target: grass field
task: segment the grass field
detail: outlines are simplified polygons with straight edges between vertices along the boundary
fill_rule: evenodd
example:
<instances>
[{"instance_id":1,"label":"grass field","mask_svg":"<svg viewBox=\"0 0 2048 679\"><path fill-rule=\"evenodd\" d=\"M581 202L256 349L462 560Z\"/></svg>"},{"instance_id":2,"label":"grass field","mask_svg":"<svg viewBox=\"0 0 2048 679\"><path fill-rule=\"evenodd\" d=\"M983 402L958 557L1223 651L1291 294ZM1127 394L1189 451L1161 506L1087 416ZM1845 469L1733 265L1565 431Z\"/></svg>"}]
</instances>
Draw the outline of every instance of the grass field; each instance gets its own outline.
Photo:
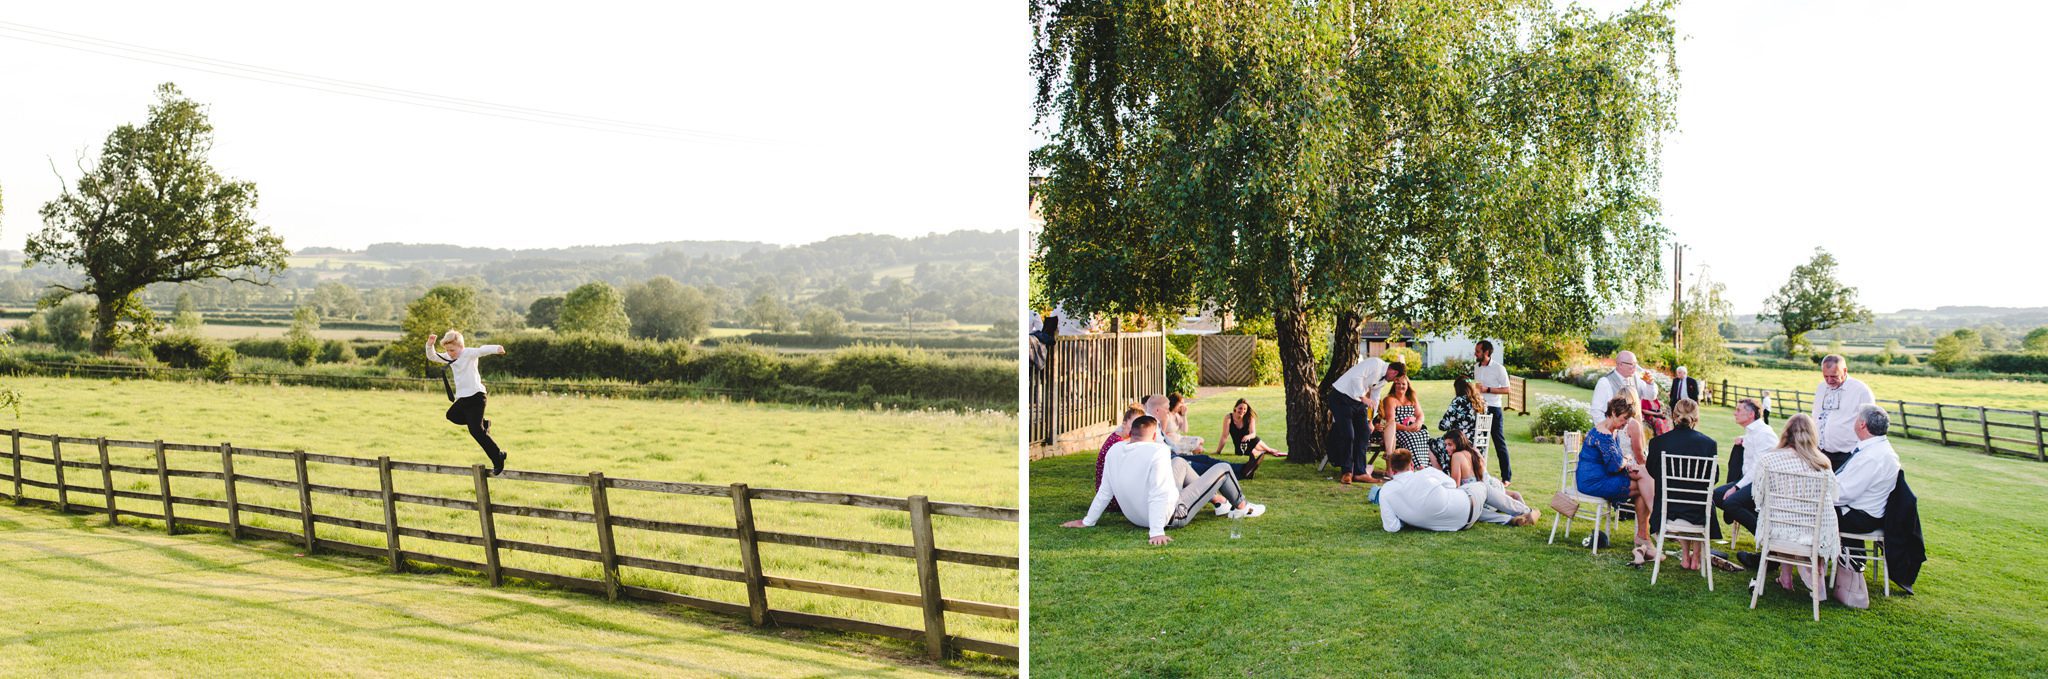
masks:
<instances>
[{"instance_id":1,"label":"grass field","mask_svg":"<svg viewBox=\"0 0 2048 679\"><path fill-rule=\"evenodd\" d=\"M710 402L668 402L504 395L489 402L494 435L512 454L512 468L578 474L601 470L611 477L876 494L1017 507L1015 421L1005 415L856 411ZM232 442L241 446L463 465L485 461L464 430L441 418L447 404L441 394L83 379L15 378L5 384L26 394L19 428L32 432L195 443ZM914 563L907 559L778 545L761 546L765 573L896 591L917 592ZM908 514L849 507L758 501L754 504L759 529L909 545ZM618 528L619 553L724 568L739 568L738 550L731 540L665 534ZM724 526L734 524L728 499L617 491L609 494L613 515ZM772 606L919 628L918 609L770 589ZM933 518L939 548L1017 555L1015 524L941 516ZM1015 605L1018 600L1016 571L946 563L941 571L946 597ZM595 550L596 534L588 525L501 515L498 537ZM590 511L587 488L499 480L492 488L494 502ZM700 597L744 603L745 592L738 584L625 568L624 580ZM477 535L475 513L401 503L399 525ZM466 499L473 496L472 480L464 477L400 473L395 480L397 491ZM596 564L507 550L504 565L597 578ZM948 617L950 633L1015 643L1016 623L956 614ZM316 494L315 512L381 522L381 505L375 501ZM313 483L378 489L374 470L313 464ZM296 492L243 483L239 501L295 510ZM238 457L236 473L290 479L296 474L288 462ZM407 548L479 562L475 547L408 538ZM174 478L179 494L220 499L219 482ZM218 470L218 454L172 452L174 467ZM323 525L322 536L382 545L382 535ZM116 464L154 466L148 450L112 449ZM245 523L290 531L297 521L243 512ZM116 474L116 487L153 493L154 479ZM225 511L180 506L179 515L221 521ZM98 487L97 474L72 472L69 482ZM154 512L150 502L120 499L121 507ZM27 476L50 480L49 467L31 464ZM26 453L47 456L47 444L32 442ZM97 453L71 445L69 458ZM52 497L55 493L30 488L29 497Z\"/></svg>"},{"instance_id":2,"label":"grass field","mask_svg":"<svg viewBox=\"0 0 2048 679\"><path fill-rule=\"evenodd\" d=\"M1866 383L1879 400L1902 399L1915 402L1978 406L2023 410L2048 409L2048 383L2015 381L2002 381L1856 373L1852 365L1851 375ZM1725 376L1730 385L1760 388L1792 389L1804 392L1808 401L1821 380L1818 370L1808 371L1761 368L1726 368Z\"/></svg>"},{"instance_id":3,"label":"grass field","mask_svg":"<svg viewBox=\"0 0 2048 679\"><path fill-rule=\"evenodd\" d=\"M1930 554L1914 597L1878 598L1865 612L1828 604L1814 623L1806 598L1771 588L1752 612L1740 574L1717 573L1712 593L1698 574L1667 567L1658 584L1626 564L1625 549L1592 556L1576 545L1585 523L1567 544L1545 544L1550 516L1535 527L1480 526L1459 533L1384 532L1364 485L1340 486L1311 466L1269 461L1245 487L1248 497L1269 506L1268 515L1245 521L1246 537L1229 540L1227 520L1199 517L1167 547L1149 547L1143 530L1112 514L1094 529L1064 529L1058 524L1083 515L1089 498L1092 454L1031 463L1032 669L1040 677L1348 675L1527 676L1751 676L1797 672L1803 676L2040 676L2048 672L2048 553L2048 518L2036 509L2048 479L2048 466L1902 440L1896 444L1919 501ZM1527 417L1507 417L1516 471L1514 487L1541 507L1558 485L1560 447L1530 441ZM1282 396L1274 387L1214 396L1195 403L1190 425L1211 437L1234 398L1247 396L1263 415L1259 432L1269 441L1285 441ZM1702 430L1725 443L1737 431L1726 408L1708 408ZM1431 426L1449 398L1447 383L1418 383ZM1587 398L1589 391L1545 381L1531 383L1531 391Z\"/></svg>"},{"instance_id":4,"label":"grass field","mask_svg":"<svg viewBox=\"0 0 2048 679\"><path fill-rule=\"evenodd\" d=\"M487 589L471 578L442 575L390 575L374 560L300 557L287 545L259 541L233 544L220 535L169 536L136 528L107 528L96 519L0 506L0 604L14 621L0 636L0 676L418 676L432 674L509 677L578 676L940 676L940 668L896 655L878 655L835 636L787 630L758 632L730 618L661 606L607 603L593 597L525 588Z\"/></svg>"},{"instance_id":5,"label":"grass field","mask_svg":"<svg viewBox=\"0 0 2048 679\"><path fill-rule=\"evenodd\" d=\"M282 338L290 328L282 326L228 325L209 322L202 325L200 329L201 336L212 339L229 341L248 338ZM323 328L315 331L315 336L320 339L349 340L353 339L394 340L400 337L401 333L384 330ZM0 320L0 330L11 329L24 323L26 319L8 318Z\"/></svg>"}]
</instances>

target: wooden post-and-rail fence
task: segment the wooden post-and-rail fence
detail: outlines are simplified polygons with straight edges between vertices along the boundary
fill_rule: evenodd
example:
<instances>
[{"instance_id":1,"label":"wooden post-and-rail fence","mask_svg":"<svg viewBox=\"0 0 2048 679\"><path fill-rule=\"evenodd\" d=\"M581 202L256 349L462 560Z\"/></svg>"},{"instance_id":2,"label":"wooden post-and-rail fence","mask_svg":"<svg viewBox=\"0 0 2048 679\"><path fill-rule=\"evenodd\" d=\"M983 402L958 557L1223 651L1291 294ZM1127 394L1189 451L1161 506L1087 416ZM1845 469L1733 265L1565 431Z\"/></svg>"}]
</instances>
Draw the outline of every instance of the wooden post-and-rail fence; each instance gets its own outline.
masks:
<instances>
[{"instance_id":1,"label":"wooden post-and-rail fence","mask_svg":"<svg viewBox=\"0 0 2048 679\"><path fill-rule=\"evenodd\" d=\"M203 445L74 437L0 429L9 437L10 465L0 481L11 483L13 502L49 506L65 512L106 513L110 525L123 516L160 522L169 534L191 526L223 531L232 539L252 537L302 544L308 553L324 550L381 559L396 573L414 562L473 571L497 587L509 576L604 596L679 604L747 618L752 624L815 627L924 642L928 655L936 659L963 650L1017 660L1018 645L947 634L946 613L1019 620L1018 607L943 596L940 562L1019 570L1019 556L943 549L934 543L932 515L1016 523L1018 509L894 497L613 478L599 472L577 475L508 469L493 480L481 464L467 467L240 447L225 443ZM776 544L905 558L916 563L918 591L903 592L784 577L762 572L760 544ZM908 513L909 545L767 531L754 525L753 504L760 501L840 505ZM740 553L741 570L687 564L621 553L612 535L614 527L733 540ZM622 516L612 511L613 490L731 499L735 520L733 528ZM919 608L925 621L921 629L773 608L767 593L769 588ZM498 538L494 518L500 514L593 525L599 551ZM621 566L743 584L748 593L744 604L697 597L621 582ZM588 512L499 503L491 499L492 484L505 481L562 484L588 488L592 506ZM480 528L478 536L406 527L399 524L399 502L476 512ZM502 566L498 554L505 549L598 563L603 575L596 579ZM411 494L398 490L394 472L471 477L476 491L473 499ZM383 521L373 522L321 514L314 509L315 493L379 501ZM375 469L380 485L374 490L313 483L308 464ZM296 491L296 509L241 503L235 489L244 483ZM404 549L403 537L480 547L482 562ZM264 458L291 463L295 478L279 479L236 472L236 458ZM319 523L381 534L381 547L339 540L317 534ZM151 450L155 467L137 467L110 463L108 447ZM172 466L167 453L217 454L217 471ZM244 524L243 512L297 520L297 533ZM177 495L171 488L174 477L180 490L206 480L225 493L222 500ZM122 490L115 485L114 473L153 478L159 493ZM177 516L180 504L226 510L226 522ZM101 487L80 486L66 480L65 469L97 472ZM25 477L24 462L50 467L54 481ZM95 446L98 454L88 462L66 455L67 446ZM24 454L23 440L49 443L50 457ZM158 513L118 507L117 497L150 502ZM28 487L55 491L55 500L24 496Z\"/></svg>"},{"instance_id":2,"label":"wooden post-and-rail fence","mask_svg":"<svg viewBox=\"0 0 2048 679\"><path fill-rule=\"evenodd\" d=\"M1876 404L1886 409L1891 416L1891 434L1956 446L1979 449L1989 454L2048 461L2048 429L2044 429L2044 411L2005 409L1980 406L1914 402L1896 399L1877 399ZM1724 380L1717 385L1708 385L1720 404L1732 406L1744 398L1768 401L1773 417L1812 412L1812 391L1756 388L1730 384Z\"/></svg>"}]
</instances>

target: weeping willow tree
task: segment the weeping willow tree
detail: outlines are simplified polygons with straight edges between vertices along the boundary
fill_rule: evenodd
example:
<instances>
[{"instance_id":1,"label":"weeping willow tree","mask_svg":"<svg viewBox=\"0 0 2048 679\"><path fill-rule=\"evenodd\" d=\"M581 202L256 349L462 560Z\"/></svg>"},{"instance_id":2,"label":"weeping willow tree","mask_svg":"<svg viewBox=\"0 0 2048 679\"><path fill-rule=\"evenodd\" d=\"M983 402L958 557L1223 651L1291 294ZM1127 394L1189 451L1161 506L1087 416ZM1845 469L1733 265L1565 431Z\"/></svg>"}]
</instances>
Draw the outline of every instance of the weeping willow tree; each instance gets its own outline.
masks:
<instances>
[{"instance_id":1,"label":"weeping willow tree","mask_svg":"<svg viewBox=\"0 0 2048 679\"><path fill-rule=\"evenodd\" d=\"M1048 297L1080 312L1165 314L1208 303L1245 317L1272 316L1282 359L1290 449L1319 450L1327 423L1317 384L1310 319L1335 316L1333 375L1355 359L1360 319L1376 318L1421 332L1461 330L1483 337L1588 331L1605 309L1639 297L1660 276L1657 190L1661 138L1673 128L1677 76L1671 3L1658 1L1610 17L1536 1L1032 0L1036 124L1049 141L1031 155L1045 222L1036 253Z\"/></svg>"}]
</instances>

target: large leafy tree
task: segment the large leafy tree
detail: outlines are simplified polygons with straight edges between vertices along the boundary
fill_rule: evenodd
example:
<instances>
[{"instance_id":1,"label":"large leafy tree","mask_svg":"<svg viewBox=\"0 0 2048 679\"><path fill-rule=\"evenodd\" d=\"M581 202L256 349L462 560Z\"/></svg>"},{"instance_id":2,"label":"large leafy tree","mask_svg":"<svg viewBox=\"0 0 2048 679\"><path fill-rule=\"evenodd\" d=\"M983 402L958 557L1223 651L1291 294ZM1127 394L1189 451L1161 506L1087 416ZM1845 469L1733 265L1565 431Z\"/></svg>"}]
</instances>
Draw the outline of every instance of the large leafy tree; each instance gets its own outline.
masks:
<instances>
[{"instance_id":1,"label":"large leafy tree","mask_svg":"<svg viewBox=\"0 0 2048 679\"><path fill-rule=\"evenodd\" d=\"M1049 298L1077 311L1163 315L1208 302L1247 318L1271 315L1280 347L1290 449L1318 450L1327 424L1317 387L1354 360L1360 321L1374 317L1420 332L1462 329L1482 337L1585 331L1603 310L1659 279L1656 187L1661 137L1673 127L1676 78L1670 5L1662 1L1606 18L1536 0L1351 2L1131 0L1034 0L1036 115L1050 141L1032 154L1045 225L1036 254ZM1324 380L1316 380L1311 321L1333 316L1335 357Z\"/></svg>"},{"instance_id":2,"label":"large leafy tree","mask_svg":"<svg viewBox=\"0 0 2048 679\"><path fill-rule=\"evenodd\" d=\"M98 157L71 188L41 207L44 229L26 241L28 262L68 266L83 272L87 281L78 287L54 286L65 291L96 296L92 350L109 354L118 338L117 322L149 319L136 294L151 284L217 279L264 283L284 269L286 253L280 238L254 220L257 192L253 183L225 178L208 162L215 132L203 108L167 82L157 89L157 99L143 125L122 125L107 136Z\"/></svg>"},{"instance_id":3,"label":"large leafy tree","mask_svg":"<svg viewBox=\"0 0 2048 679\"><path fill-rule=\"evenodd\" d=\"M1843 284L1836 277L1837 260L1823 248L1816 248L1811 260L1794 268L1786 283L1764 302L1764 311L1756 315L1759 323L1776 323L1783 328L1786 339L1784 350L1787 357L1810 351L1811 345L1806 335L1811 332L1873 321L1872 312L1857 301L1857 288Z\"/></svg>"}]
</instances>

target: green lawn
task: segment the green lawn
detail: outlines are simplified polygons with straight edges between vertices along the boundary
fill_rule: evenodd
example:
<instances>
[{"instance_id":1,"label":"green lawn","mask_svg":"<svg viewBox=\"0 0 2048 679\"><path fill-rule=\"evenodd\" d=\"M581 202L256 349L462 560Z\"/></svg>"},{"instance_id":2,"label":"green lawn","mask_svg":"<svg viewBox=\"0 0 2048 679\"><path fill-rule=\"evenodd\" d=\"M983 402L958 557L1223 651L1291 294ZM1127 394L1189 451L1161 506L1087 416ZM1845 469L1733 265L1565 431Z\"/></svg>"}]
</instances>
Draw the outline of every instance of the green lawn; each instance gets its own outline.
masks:
<instances>
[{"instance_id":1,"label":"green lawn","mask_svg":"<svg viewBox=\"0 0 2048 679\"><path fill-rule=\"evenodd\" d=\"M1895 400L2025 410L2048 408L2048 383L2036 382L1983 380L1856 373L1852 364L1851 375L1866 383L1880 401ZM1809 402L1821 379L1818 369L1808 371L1762 368L1727 368L1725 377L1731 386L1799 390ZM2002 435L2015 435L2010 432L1998 432Z\"/></svg>"},{"instance_id":2,"label":"green lawn","mask_svg":"<svg viewBox=\"0 0 2048 679\"><path fill-rule=\"evenodd\" d=\"M733 403L617 400L575 397L502 395L489 400L494 435L512 454L512 468L578 474L601 470L611 477L904 496L924 493L935 500L1018 507L1015 420L1007 415L860 411ZM485 461L464 430L443 420L446 399L434 393L84 379L14 378L4 383L26 393L19 428L32 432L195 443L231 442L241 446L463 465ZM914 564L908 559L781 545L762 545L763 571L773 575L906 592L918 591ZM909 545L908 514L851 507L760 501L753 503L759 529ZM740 567L734 541L621 528L616 531L619 553L729 569ZM609 495L613 515L730 527L734 521L730 499L613 490ZM918 608L770 589L771 606L921 628ZM1017 555L1016 524L941 516L933 519L939 548ZM1017 571L946 563L940 569L945 596L1010 605L1018 603ZM595 550L597 534L589 525L500 515L498 537ZM494 502L590 511L589 493L583 487L497 480L491 488ZM625 568L625 581L728 602L746 602L744 588L732 583ZM476 535L479 530L474 512L400 503L402 526ZM475 495L469 477L398 473L394 485L401 492L467 499ZM954 613L948 616L949 632L1008 644L1017 641L1017 623ZM600 575L597 564L506 550L503 565L592 578ZM381 503L316 493L315 512L379 523ZM376 470L315 464L310 466L313 483L377 490ZM296 491L242 483L240 502L296 510ZM288 462L239 457L236 473L290 480L296 475ZM481 562L476 547L407 538L405 548ZM217 481L174 477L178 494L220 499L224 492ZM172 452L174 467L218 471L218 454ZM382 534L322 525L321 536L382 546ZM242 512L247 524L297 531L297 520ZM148 450L112 449L116 464L154 466ZM116 474L116 487L154 493L155 479ZM178 515L224 521L225 511L180 505ZM70 471L71 484L99 487L98 473ZM66 446L67 460L97 457L89 446ZM121 507L156 513L152 502L120 499ZM26 441L24 453L47 457L49 444ZM26 476L50 480L50 468L30 463ZM55 492L28 488L29 497L53 498Z\"/></svg>"},{"instance_id":3,"label":"green lawn","mask_svg":"<svg viewBox=\"0 0 2048 679\"><path fill-rule=\"evenodd\" d=\"M295 676L328 675L408 677L439 674L504 677L605 676L940 676L940 668L895 654L878 655L836 636L786 630L756 631L727 617L661 606L607 603L593 597L523 588L489 589L472 578L443 575L390 575L372 560L300 557L287 545L257 541L234 544L219 535L168 536L131 527L108 529L96 519L0 506L0 603L12 621L0 635L0 676Z\"/></svg>"},{"instance_id":4,"label":"green lawn","mask_svg":"<svg viewBox=\"0 0 2048 679\"><path fill-rule=\"evenodd\" d=\"M1247 521L1244 539L1229 540L1227 520L1200 517L1165 548L1146 545L1143 530L1112 514L1094 529L1064 529L1058 524L1083 515L1089 498L1093 455L1072 455L1031 464L1032 672L1043 677L1349 675L1609 676L1871 675L2043 675L2048 669L2048 544L2048 518L2037 509L2048 466L1913 442L1899 442L1901 458L1920 501L1930 554L1914 597L1880 598L1865 612L1828 604L1814 623L1805 597L1770 589L1752 612L1740 574L1718 573L1713 593L1695 573L1668 568L1658 584L1626 564L1624 549L1590 557L1576 542L1548 545L1549 511L1538 527L1479 526L1460 533L1384 532L1364 485L1340 486L1308 466L1269 462L1245 488L1251 500L1269 505L1268 515ZM1540 507L1558 486L1560 446L1530 441L1527 417L1508 416L1517 473L1514 486ZM1212 437L1233 400L1244 395L1262 412L1261 433L1270 441L1284 441L1282 396L1275 387L1216 395L1194 404L1190 426ZM1709 407L1702 430L1725 443L1736 432L1729 410ZM1448 383L1418 383L1431 426L1449 398ZM1531 383L1532 391L1588 398L1588 391L1545 381Z\"/></svg>"}]
</instances>

